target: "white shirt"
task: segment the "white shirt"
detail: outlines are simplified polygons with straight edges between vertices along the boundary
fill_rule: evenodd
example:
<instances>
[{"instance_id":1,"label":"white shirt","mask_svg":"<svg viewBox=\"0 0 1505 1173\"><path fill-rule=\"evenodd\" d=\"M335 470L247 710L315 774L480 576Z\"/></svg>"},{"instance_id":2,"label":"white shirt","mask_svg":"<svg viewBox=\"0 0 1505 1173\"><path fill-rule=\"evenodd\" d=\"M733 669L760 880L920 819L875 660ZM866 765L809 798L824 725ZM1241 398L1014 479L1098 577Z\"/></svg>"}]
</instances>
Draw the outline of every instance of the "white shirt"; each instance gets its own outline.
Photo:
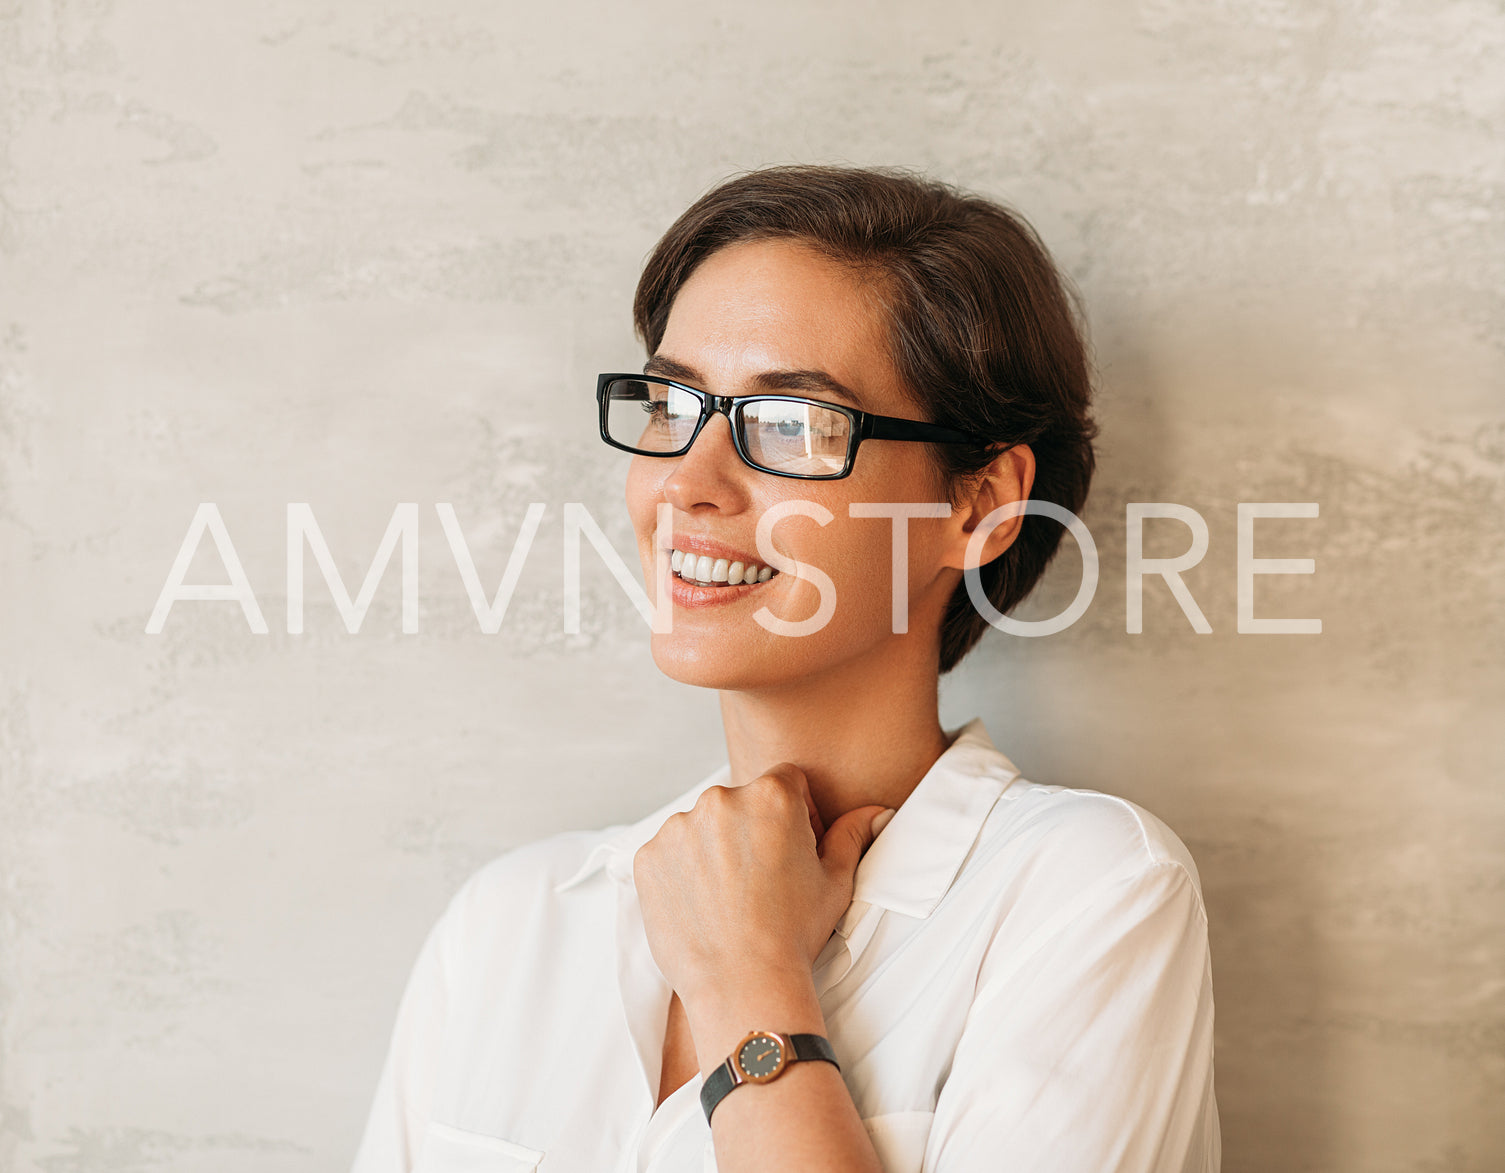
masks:
<instances>
[{"instance_id":1,"label":"white shirt","mask_svg":"<svg viewBox=\"0 0 1505 1173\"><path fill-rule=\"evenodd\" d=\"M814 984L843 1078L888 1173L1217 1173L1221 1137L1213 1088L1213 1000L1205 914L1195 864L1175 833L1137 805L1102 793L1029 783L994 746L980 718L965 725L869 848L855 873L854 898L814 966ZM411 972L353 1170L359 1173L710 1173L717 1167L696 1073L655 1109L671 990L651 958L632 878L633 855L674 811L690 809L704 788L729 782L725 764L692 789L635 823L558 835L505 852L465 881L429 934Z\"/></svg>"}]
</instances>

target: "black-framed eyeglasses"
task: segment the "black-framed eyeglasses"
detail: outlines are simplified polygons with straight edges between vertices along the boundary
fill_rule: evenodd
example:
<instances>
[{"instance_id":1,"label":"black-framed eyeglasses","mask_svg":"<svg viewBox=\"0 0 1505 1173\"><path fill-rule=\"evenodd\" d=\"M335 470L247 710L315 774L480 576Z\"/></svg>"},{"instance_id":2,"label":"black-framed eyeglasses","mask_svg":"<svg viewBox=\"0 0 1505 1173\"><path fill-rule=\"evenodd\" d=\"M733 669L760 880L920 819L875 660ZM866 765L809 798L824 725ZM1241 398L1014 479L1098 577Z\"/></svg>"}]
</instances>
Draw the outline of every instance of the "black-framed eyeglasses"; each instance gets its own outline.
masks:
<instances>
[{"instance_id":1,"label":"black-framed eyeglasses","mask_svg":"<svg viewBox=\"0 0 1505 1173\"><path fill-rule=\"evenodd\" d=\"M736 450L743 461L755 469L775 475L805 479L838 479L850 475L859 445L865 438L940 443L982 443L982 438L931 423L874 414L842 405L791 394L753 394L734 397L713 395L677 381L649 374L599 374L597 392L602 440L614 447L640 455L673 457L685 454L714 412L728 417Z\"/></svg>"}]
</instances>

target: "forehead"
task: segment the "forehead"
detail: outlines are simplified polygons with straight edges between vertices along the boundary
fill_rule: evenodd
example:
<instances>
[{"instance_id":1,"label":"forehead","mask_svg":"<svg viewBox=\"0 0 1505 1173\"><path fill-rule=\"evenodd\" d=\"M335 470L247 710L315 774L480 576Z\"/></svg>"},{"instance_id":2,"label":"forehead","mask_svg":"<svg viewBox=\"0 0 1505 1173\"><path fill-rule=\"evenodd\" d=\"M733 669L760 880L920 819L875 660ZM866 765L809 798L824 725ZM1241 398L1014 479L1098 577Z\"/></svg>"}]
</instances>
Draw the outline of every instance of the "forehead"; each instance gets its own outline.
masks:
<instances>
[{"instance_id":1,"label":"forehead","mask_svg":"<svg viewBox=\"0 0 1505 1173\"><path fill-rule=\"evenodd\" d=\"M802 243L785 239L732 244L712 254L698 266L676 295L658 352L703 373L711 391L731 394L766 371L789 370L821 371L859 393L867 409L888 414L902 405L897 376L890 357L886 318L874 281L852 268L834 261Z\"/></svg>"}]
</instances>

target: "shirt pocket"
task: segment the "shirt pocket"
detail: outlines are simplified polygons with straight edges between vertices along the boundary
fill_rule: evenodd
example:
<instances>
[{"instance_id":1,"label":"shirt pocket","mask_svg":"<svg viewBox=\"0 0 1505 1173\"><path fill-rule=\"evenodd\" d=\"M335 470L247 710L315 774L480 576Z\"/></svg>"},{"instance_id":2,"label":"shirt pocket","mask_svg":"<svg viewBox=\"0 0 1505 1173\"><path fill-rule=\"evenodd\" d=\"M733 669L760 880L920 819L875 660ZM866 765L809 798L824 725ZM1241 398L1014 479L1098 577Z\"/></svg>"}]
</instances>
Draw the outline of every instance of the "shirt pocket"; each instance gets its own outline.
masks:
<instances>
[{"instance_id":1,"label":"shirt pocket","mask_svg":"<svg viewBox=\"0 0 1505 1173\"><path fill-rule=\"evenodd\" d=\"M932 1111L915 1110L886 1113L866 1118L862 1120L885 1173L920 1173L924 1154L934 1115Z\"/></svg>"},{"instance_id":2,"label":"shirt pocket","mask_svg":"<svg viewBox=\"0 0 1505 1173\"><path fill-rule=\"evenodd\" d=\"M545 1154L541 1151L501 1138L469 1131L436 1121L432 1121L427 1125L413 1173L534 1173Z\"/></svg>"}]
</instances>

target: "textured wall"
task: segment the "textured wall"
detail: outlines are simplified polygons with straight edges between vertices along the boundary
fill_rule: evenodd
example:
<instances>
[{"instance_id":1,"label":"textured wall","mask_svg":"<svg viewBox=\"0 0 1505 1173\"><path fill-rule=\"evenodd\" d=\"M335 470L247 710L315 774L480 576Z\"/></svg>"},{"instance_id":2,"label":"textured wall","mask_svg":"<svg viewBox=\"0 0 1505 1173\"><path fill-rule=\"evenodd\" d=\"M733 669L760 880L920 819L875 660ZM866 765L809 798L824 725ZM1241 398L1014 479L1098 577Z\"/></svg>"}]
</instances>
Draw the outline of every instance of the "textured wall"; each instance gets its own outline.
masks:
<instances>
[{"instance_id":1,"label":"textured wall","mask_svg":"<svg viewBox=\"0 0 1505 1173\"><path fill-rule=\"evenodd\" d=\"M1479 1171L1505 1166L1505 754L1501 740L1505 485L1505 13L1493 2L1096 0L748 5L192 0L11 0L0 7L0 1162L5 1173L313 1173L349 1162L403 983L422 934L468 871L506 847L555 831L634 818L722 760L715 701L657 676L642 623L608 574L588 556L582 632L562 631L559 567L563 502L583 501L625 555L624 462L593 435L593 374L639 361L626 311L644 251L687 201L732 170L783 160L905 163L1011 201L1034 221L1084 295L1101 375L1102 468L1087 515L1104 568L1094 607L1067 633L1031 642L994 633L942 691L948 726L977 714L1032 778L1115 791L1144 803L1182 833L1201 865L1213 928L1219 1086L1228 1170ZM404 635L395 562L357 635L347 633L311 562L305 633L286 631L285 507L310 502L352 595L398 502L420 505L419 632ZM1204 514L1212 548L1186 579L1214 630L1196 636L1162 584L1147 587L1143 635L1125 634L1124 504L1160 499ZM271 630L255 636L233 602L180 602L157 637L145 625L199 501L216 502ZM1259 523L1259 556L1315 558L1316 576L1261 579L1259 613L1321 618L1320 636L1236 634L1237 502L1318 502L1319 519ZM489 593L530 501L547 512L501 632L479 632L433 505L453 502ZM1028 614L1045 615L1073 594L1078 562L1068 551ZM683 714L672 770L642 728L644 712ZM1186 531L1158 522L1148 552L1178 553ZM188 581L226 581L207 541Z\"/></svg>"}]
</instances>

